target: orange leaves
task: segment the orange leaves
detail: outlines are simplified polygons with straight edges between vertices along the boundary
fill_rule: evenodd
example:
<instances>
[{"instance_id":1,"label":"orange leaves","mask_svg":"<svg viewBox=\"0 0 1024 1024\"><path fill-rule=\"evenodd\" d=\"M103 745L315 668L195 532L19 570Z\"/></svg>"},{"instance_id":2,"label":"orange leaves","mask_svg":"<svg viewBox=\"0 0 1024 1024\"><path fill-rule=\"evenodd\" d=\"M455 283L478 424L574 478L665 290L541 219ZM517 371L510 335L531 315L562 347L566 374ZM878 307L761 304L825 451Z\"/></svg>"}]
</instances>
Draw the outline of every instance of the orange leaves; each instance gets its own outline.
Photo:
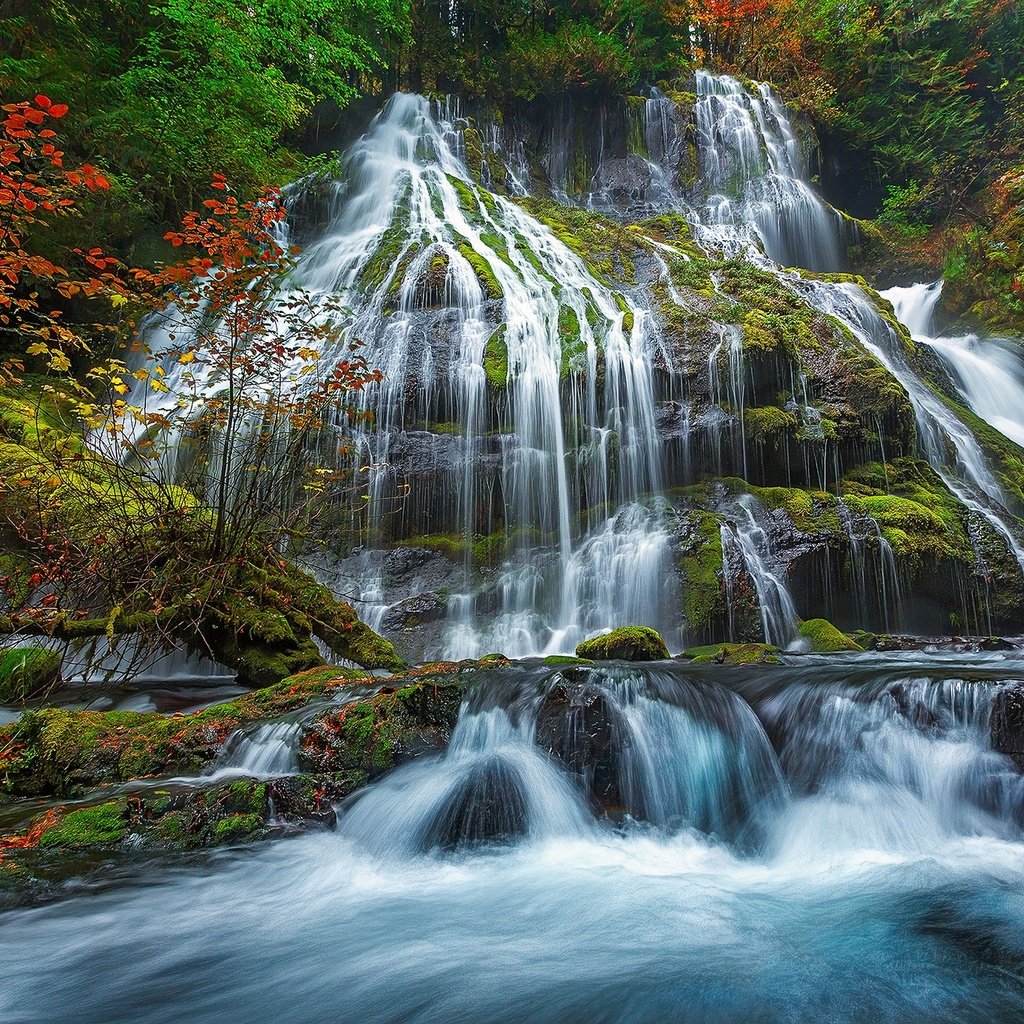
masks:
<instances>
[{"instance_id":1,"label":"orange leaves","mask_svg":"<svg viewBox=\"0 0 1024 1024\"><path fill-rule=\"evenodd\" d=\"M66 116L69 107L54 102L41 93L30 102L8 103L0 107L0 300L4 327L42 340L49 369L63 373L71 367L66 351L88 349L85 339L59 321L62 311L39 308L39 293L45 287L67 299L77 296L94 297L108 291L123 295L127 288L113 275L118 262L97 248L76 251L91 272L82 280L72 279L67 270L40 255L24 250L22 238L49 225L45 217L70 213L75 205L75 192L82 188L92 191L109 189L109 181L98 168L88 164L70 170L64 167L64 153L54 141L58 134L48 125ZM25 369L17 359L0 363L0 384L9 382Z\"/></svg>"}]
</instances>

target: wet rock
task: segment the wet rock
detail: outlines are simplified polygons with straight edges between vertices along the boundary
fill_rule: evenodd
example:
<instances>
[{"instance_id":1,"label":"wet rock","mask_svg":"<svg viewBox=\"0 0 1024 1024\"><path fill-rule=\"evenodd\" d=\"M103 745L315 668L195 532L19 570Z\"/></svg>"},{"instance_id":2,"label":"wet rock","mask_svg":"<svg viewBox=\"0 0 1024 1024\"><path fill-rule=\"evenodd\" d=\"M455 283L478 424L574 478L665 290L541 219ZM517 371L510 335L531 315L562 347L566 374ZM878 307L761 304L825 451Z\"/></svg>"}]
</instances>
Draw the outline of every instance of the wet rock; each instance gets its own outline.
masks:
<instances>
[{"instance_id":1,"label":"wet rock","mask_svg":"<svg viewBox=\"0 0 1024 1024\"><path fill-rule=\"evenodd\" d=\"M597 661L608 660L645 661L666 659L670 656L664 640L658 632L652 628L643 626L630 626L618 628L580 643L575 650L578 657Z\"/></svg>"},{"instance_id":2,"label":"wet rock","mask_svg":"<svg viewBox=\"0 0 1024 1024\"><path fill-rule=\"evenodd\" d=\"M991 721L991 743L993 749L1010 757L1020 770L1024 770L1024 685L1010 685L998 691L993 702Z\"/></svg>"},{"instance_id":3,"label":"wet rock","mask_svg":"<svg viewBox=\"0 0 1024 1024\"><path fill-rule=\"evenodd\" d=\"M637 154L630 154L625 157L608 159L603 162L594 177L593 184L595 191L602 193L612 204L627 210L643 205L652 184L651 166Z\"/></svg>"},{"instance_id":4,"label":"wet rock","mask_svg":"<svg viewBox=\"0 0 1024 1024\"><path fill-rule=\"evenodd\" d=\"M303 827L312 825L333 828L337 818L334 806L357 788L364 780L365 776L358 772L329 777L291 776L271 780L266 784L270 819L272 823Z\"/></svg>"},{"instance_id":5,"label":"wet rock","mask_svg":"<svg viewBox=\"0 0 1024 1024\"><path fill-rule=\"evenodd\" d=\"M324 711L313 719L304 732L298 754L300 766L308 773L328 775L358 771L371 778L411 758L444 750L457 719L465 686L469 678L458 665L445 665L431 673L422 672L416 679L399 689L385 688L375 695Z\"/></svg>"},{"instance_id":6,"label":"wet rock","mask_svg":"<svg viewBox=\"0 0 1024 1024\"><path fill-rule=\"evenodd\" d=\"M527 806L517 774L498 757L488 760L452 793L438 814L424 840L424 848L449 850L485 843L509 842L525 833L527 822Z\"/></svg>"},{"instance_id":7,"label":"wet rock","mask_svg":"<svg viewBox=\"0 0 1024 1024\"><path fill-rule=\"evenodd\" d=\"M382 630L389 633L397 630L413 628L445 619L447 612L447 603L438 594L420 594L399 602L386 612L381 623Z\"/></svg>"},{"instance_id":8,"label":"wet rock","mask_svg":"<svg viewBox=\"0 0 1024 1024\"><path fill-rule=\"evenodd\" d=\"M896 705L898 712L915 726L922 729L930 729L938 725L938 716L919 699L914 696L912 690L903 683L897 683L890 688L888 692Z\"/></svg>"},{"instance_id":9,"label":"wet rock","mask_svg":"<svg viewBox=\"0 0 1024 1024\"><path fill-rule=\"evenodd\" d=\"M586 668L574 667L561 672L562 678L545 697L538 712L536 726L536 741L545 750L560 761L578 778L597 813L615 813L621 810L622 799L612 713L606 698L591 681L591 674Z\"/></svg>"}]
</instances>

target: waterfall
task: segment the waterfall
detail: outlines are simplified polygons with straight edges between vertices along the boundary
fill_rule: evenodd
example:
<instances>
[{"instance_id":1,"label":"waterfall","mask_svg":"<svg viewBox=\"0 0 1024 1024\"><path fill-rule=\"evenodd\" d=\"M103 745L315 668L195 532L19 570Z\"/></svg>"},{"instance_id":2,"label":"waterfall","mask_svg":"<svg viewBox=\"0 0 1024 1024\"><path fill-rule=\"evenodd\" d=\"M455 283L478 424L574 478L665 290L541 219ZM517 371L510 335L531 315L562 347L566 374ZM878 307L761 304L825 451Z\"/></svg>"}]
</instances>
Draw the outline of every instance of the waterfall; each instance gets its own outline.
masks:
<instances>
[{"instance_id":1,"label":"waterfall","mask_svg":"<svg viewBox=\"0 0 1024 1024\"><path fill-rule=\"evenodd\" d=\"M650 553L650 532L622 527L625 515L613 506L660 489L650 359L644 309L606 287L550 231L512 202L479 190L458 157L454 125L433 118L425 98L399 94L347 158L331 227L305 251L298 275L306 287L341 293L353 312L349 337L362 339L367 360L384 371L385 382L362 396L363 406L377 415L374 428L357 434L359 462L383 468L371 493L372 532L383 528L392 510L393 468L408 445L414 414L428 429L448 419L460 425L436 484L426 483L416 499L455 527L469 548L481 529L480 500L502 499L484 523L502 527L506 552L497 588L500 605L481 631L472 564L467 563L454 599L446 653L471 657L497 648L513 656L572 646L587 633L614 625L632 614L650 622L650 602L639 608L630 592L661 592L663 557ZM445 301L457 319L447 326L448 352L424 344L423 275L443 266ZM586 571L590 564L605 566L609 544L620 564L633 563L628 588L604 588L598 605L581 592L604 585ZM576 522L580 506L613 509L581 532ZM496 452L483 435L496 424L501 439ZM497 423L489 388L504 391ZM480 266L492 284L487 295L480 281ZM570 357L575 371L567 384L565 361Z\"/></svg>"},{"instance_id":2,"label":"waterfall","mask_svg":"<svg viewBox=\"0 0 1024 1024\"><path fill-rule=\"evenodd\" d=\"M801 266L814 270L837 270L844 264L841 251L842 219L822 202L809 186L802 146L781 102L765 83L754 94L734 78L698 70L696 116L700 179L707 193L701 213L704 240L736 252L757 241L770 259L785 266Z\"/></svg>"},{"instance_id":3,"label":"waterfall","mask_svg":"<svg viewBox=\"0 0 1024 1024\"><path fill-rule=\"evenodd\" d=\"M942 281L931 284L918 284L903 288L895 287L881 294L892 303L901 322L907 326L915 340L932 348L951 370L955 381L970 408L983 419L1019 445L1024 445L1024 365L1019 346L997 338L983 339L973 333L951 336L936 335L933 328L934 310L941 296Z\"/></svg>"},{"instance_id":4,"label":"waterfall","mask_svg":"<svg viewBox=\"0 0 1024 1024\"><path fill-rule=\"evenodd\" d=\"M847 325L864 346L904 387L915 411L920 443L924 455L954 495L969 509L984 518L1003 539L1018 564L1024 569L1024 547L1018 534L1020 528L1008 507L1008 499L974 434L910 367L897 332L884 320L863 291L856 284L790 279L793 287L812 296L817 304Z\"/></svg>"},{"instance_id":5,"label":"waterfall","mask_svg":"<svg viewBox=\"0 0 1024 1024\"><path fill-rule=\"evenodd\" d=\"M724 568L730 586L736 567L748 575L755 588L764 642L785 647L795 637L798 618L794 604L783 576L770 566L771 552L768 537L757 518L764 513L750 495L743 495L734 502L731 514L721 528Z\"/></svg>"},{"instance_id":6,"label":"waterfall","mask_svg":"<svg viewBox=\"0 0 1024 1024\"><path fill-rule=\"evenodd\" d=\"M343 306L341 342L320 356L326 365L345 358L354 347L384 378L352 397L372 423L338 410L311 444L310 461L352 439L336 468L365 480L365 508L323 528L333 550L315 564L373 627L414 620L422 636L415 657L469 658L499 651L511 657L570 652L585 637L630 622L657 627L676 651L691 641L680 628L688 578L678 565L678 512L708 502L691 491L716 475L762 484L772 468L831 492L847 472L814 373L793 356L750 354L748 322L729 323L728 259L744 260L800 302L849 328L857 340L907 391L914 409L922 453L965 507L989 523L1023 567L1024 550L1008 496L971 428L921 379L900 335L859 287L783 268L837 269L846 243L843 219L817 196L795 119L769 87L699 71L692 116L656 89L628 110L630 150L623 159L598 139L602 160L586 195L573 195L565 177L573 146L571 112L551 132L547 183L565 200L619 214L672 212L683 226L678 245L665 240L656 224L622 227L643 249L630 272L589 260L574 233L580 210L530 199L540 180L514 127L472 126L455 105L406 94L393 96L342 159L335 181L300 182L290 191L290 238L304 246L292 283ZM738 578L751 581L764 637L783 646L792 639L807 588L789 584L787 562L744 502L710 511L720 520L730 630L739 625L732 600ZM925 336L934 290L889 297L945 360L973 410L1012 437L1020 425L1016 357L1007 346ZM878 614L879 629L899 624L901 596L893 549L877 523L840 516L838 527L848 537L850 577L858 612ZM638 159L645 167L642 194L619 196ZM797 425L775 446L764 442L784 412ZM484 146L489 170L471 173L470 138ZM679 162L693 158L697 180L682 182ZM488 190L501 176L499 158L511 198ZM866 456L886 462L881 435ZM182 367L172 358L166 367L170 388ZM159 350L172 344L156 328L151 343Z\"/></svg>"},{"instance_id":7,"label":"waterfall","mask_svg":"<svg viewBox=\"0 0 1024 1024\"><path fill-rule=\"evenodd\" d=\"M616 668L556 672L539 681L532 675L512 690L485 687L465 702L445 755L413 762L352 799L341 819L341 832L380 852L400 853L569 835L585 838L595 833L594 813L607 822L641 822L671 831L689 827L735 841L749 840L766 825L765 813L781 799L786 787L765 733L746 703L730 691L709 683L696 685L670 672Z\"/></svg>"}]
</instances>

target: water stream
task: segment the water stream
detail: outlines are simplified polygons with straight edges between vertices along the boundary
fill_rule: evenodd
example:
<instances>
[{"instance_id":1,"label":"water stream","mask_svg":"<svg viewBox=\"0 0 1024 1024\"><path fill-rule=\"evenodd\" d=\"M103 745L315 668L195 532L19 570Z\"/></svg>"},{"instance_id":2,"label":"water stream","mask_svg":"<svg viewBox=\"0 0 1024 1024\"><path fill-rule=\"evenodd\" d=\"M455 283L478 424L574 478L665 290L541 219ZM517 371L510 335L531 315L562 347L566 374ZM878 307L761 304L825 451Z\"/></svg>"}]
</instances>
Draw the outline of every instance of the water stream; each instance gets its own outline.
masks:
<instances>
[{"instance_id":1,"label":"water stream","mask_svg":"<svg viewBox=\"0 0 1024 1024\"><path fill-rule=\"evenodd\" d=\"M815 659L757 672L672 666L555 671L525 666L499 673L468 694L447 754L416 759L342 805L338 831L317 833L179 869L154 866L110 878L103 890L60 903L4 915L0 946L6 967L0 1015L11 1024L204 1021L495 1022L641 1022L684 1021L1007 1022L1024 1015L1024 784L1009 760L991 749L991 717L1002 690L1024 684L1024 664L999 658L913 655L911 659Z\"/></svg>"}]
</instances>

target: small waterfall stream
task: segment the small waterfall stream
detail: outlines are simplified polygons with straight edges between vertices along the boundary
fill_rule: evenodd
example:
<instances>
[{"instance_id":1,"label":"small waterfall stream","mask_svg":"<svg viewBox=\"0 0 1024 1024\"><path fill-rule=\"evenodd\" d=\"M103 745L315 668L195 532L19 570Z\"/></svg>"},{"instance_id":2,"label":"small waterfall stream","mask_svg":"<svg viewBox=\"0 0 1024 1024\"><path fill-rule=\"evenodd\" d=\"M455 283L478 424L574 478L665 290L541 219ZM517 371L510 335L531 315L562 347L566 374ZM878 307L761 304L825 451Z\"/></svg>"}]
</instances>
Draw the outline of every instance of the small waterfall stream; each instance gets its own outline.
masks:
<instances>
[{"instance_id":1,"label":"small waterfall stream","mask_svg":"<svg viewBox=\"0 0 1024 1024\"><path fill-rule=\"evenodd\" d=\"M892 288L882 294L892 303L901 322L907 326L915 340L931 347L950 368L967 403L974 412L1018 444L1024 445L1024 361L1019 346L998 338L984 339L973 333L951 336L937 335L933 327L935 309L941 297L942 281L934 283Z\"/></svg>"}]
</instances>

